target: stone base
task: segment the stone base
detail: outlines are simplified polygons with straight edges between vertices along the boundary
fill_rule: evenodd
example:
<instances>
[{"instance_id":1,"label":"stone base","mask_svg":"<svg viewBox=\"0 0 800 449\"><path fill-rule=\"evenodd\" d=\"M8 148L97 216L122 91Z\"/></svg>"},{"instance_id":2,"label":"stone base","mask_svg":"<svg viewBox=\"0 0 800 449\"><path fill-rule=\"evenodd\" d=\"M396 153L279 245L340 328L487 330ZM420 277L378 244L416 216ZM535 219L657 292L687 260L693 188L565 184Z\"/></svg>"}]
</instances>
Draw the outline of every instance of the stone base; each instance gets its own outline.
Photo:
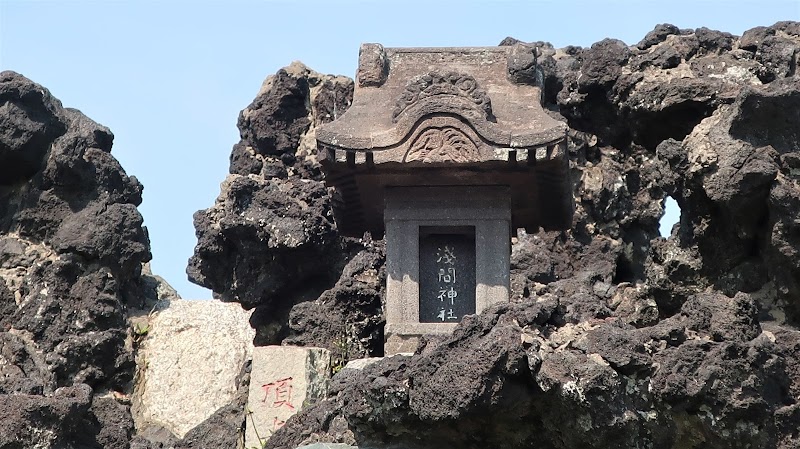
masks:
<instances>
[{"instance_id":1,"label":"stone base","mask_svg":"<svg viewBox=\"0 0 800 449\"><path fill-rule=\"evenodd\" d=\"M420 336L416 335L386 335L386 340L384 346L384 352L385 356L388 356L405 353L414 353L418 347Z\"/></svg>"},{"instance_id":2,"label":"stone base","mask_svg":"<svg viewBox=\"0 0 800 449\"><path fill-rule=\"evenodd\" d=\"M384 354L386 357L399 354L413 354L416 350L422 336L440 335L445 336L451 334L456 327L458 323L400 323L398 324L387 324L385 328L385 335Z\"/></svg>"},{"instance_id":3,"label":"stone base","mask_svg":"<svg viewBox=\"0 0 800 449\"><path fill-rule=\"evenodd\" d=\"M384 357L369 357L371 358L366 358L349 360L347 364L344 366L343 370L362 370L367 367L384 359Z\"/></svg>"}]
</instances>

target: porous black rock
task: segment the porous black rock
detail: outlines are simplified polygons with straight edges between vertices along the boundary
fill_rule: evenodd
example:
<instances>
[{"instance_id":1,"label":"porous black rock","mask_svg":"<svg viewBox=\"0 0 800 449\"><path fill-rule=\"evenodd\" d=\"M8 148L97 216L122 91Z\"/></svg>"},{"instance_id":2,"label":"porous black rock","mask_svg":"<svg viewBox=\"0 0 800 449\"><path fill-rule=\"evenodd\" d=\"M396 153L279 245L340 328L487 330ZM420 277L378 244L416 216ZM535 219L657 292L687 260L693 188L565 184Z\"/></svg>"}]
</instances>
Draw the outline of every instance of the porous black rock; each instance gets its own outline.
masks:
<instances>
[{"instance_id":1,"label":"porous black rock","mask_svg":"<svg viewBox=\"0 0 800 449\"><path fill-rule=\"evenodd\" d=\"M315 300L300 303L291 308L289 319L290 334L283 343L301 346L327 347L333 351L333 366L344 366L348 360L368 357L383 354L383 321L382 302L386 282L385 263L385 249L382 242L374 242L354 256L344 268L339 279L333 287L323 293Z\"/></svg>"},{"instance_id":2,"label":"porous black rock","mask_svg":"<svg viewBox=\"0 0 800 449\"><path fill-rule=\"evenodd\" d=\"M331 197L322 180L313 132L317 125L328 122L346 110L352 100L353 82L349 78L321 75L296 62L267 79L254 102L242 111L238 124L242 140L235 145L231 157L231 173L223 184L221 194L213 207L196 213L194 217L198 243L187 270L190 280L211 289L220 300L240 302L247 309L255 308L251 322L257 333L256 344L278 344L289 335L289 313L295 305L315 301L327 290L334 288L349 260L368 247L369 240L344 238L337 235L331 207ZM377 348L382 337L381 327L376 323L368 326L366 347ZM370 316L380 313L380 298L371 293L368 307ZM343 334L326 336L325 348L333 349ZM351 322L360 321L358 307L354 305ZM319 342L319 338L306 338L308 343ZM341 286L332 296L343 295Z\"/></svg>"},{"instance_id":3,"label":"porous black rock","mask_svg":"<svg viewBox=\"0 0 800 449\"><path fill-rule=\"evenodd\" d=\"M372 447L510 447L631 447L644 442L658 448L705 443L709 447L785 447L795 439L791 426L798 424L792 392L798 386L795 355L798 330L782 329L784 344L760 327L752 300L743 295L733 302L720 293L693 297L680 313L653 326L635 328L614 317L563 325L562 309L557 300L500 305L462 322L452 336L433 349L412 357L394 356L358 371L345 370L334 379L330 398L289 420L267 443L269 448L288 448L314 441L333 441Z\"/></svg>"},{"instance_id":4,"label":"porous black rock","mask_svg":"<svg viewBox=\"0 0 800 449\"><path fill-rule=\"evenodd\" d=\"M113 133L76 110L65 108L43 87L12 71L0 72L0 278L0 430L0 447L85 447L126 448L134 429L128 405L121 399L129 389L135 367L128 339L127 308L156 293L141 282L141 266L151 258L147 233L137 207L141 202L142 185L133 177L129 177L111 154Z\"/></svg>"}]
</instances>

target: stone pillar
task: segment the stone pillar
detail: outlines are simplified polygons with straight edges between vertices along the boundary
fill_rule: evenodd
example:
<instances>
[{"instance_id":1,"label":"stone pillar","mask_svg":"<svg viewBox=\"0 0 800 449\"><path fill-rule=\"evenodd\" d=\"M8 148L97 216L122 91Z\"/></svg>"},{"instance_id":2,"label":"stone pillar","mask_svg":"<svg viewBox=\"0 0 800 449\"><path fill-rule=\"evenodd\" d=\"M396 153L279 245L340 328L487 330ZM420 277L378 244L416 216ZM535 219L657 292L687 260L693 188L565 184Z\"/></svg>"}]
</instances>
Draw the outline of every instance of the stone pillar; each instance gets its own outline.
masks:
<instances>
[{"instance_id":1,"label":"stone pillar","mask_svg":"<svg viewBox=\"0 0 800 449\"><path fill-rule=\"evenodd\" d=\"M491 304L509 300L509 290L511 209L509 188L493 186L462 186L458 187L395 187L386 189L385 218L388 275L387 284L385 342L385 355L414 351L421 335L450 333L462 318L464 311L479 313ZM463 265L464 260L474 261L474 267ZM474 304L460 304L459 300L474 301ZM474 242L471 252L468 244L463 242ZM428 253L421 254L421 248ZM427 239L420 245L421 239Z\"/></svg>"},{"instance_id":2,"label":"stone pillar","mask_svg":"<svg viewBox=\"0 0 800 449\"><path fill-rule=\"evenodd\" d=\"M254 348L248 402L248 414L246 422L245 447L262 447L265 441L292 416L303 408L325 398L330 377L330 354L328 350L320 348L277 346L266 346Z\"/></svg>"}]
</instances>

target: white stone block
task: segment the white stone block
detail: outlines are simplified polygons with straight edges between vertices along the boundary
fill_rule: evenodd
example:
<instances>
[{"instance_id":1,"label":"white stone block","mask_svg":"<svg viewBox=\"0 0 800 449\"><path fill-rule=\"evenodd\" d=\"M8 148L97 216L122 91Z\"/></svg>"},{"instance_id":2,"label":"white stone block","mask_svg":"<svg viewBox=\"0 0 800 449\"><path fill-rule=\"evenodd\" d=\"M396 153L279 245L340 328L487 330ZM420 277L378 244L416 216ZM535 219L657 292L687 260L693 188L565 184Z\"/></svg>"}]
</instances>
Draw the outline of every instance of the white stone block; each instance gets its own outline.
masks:
<instances>
[{"instance_id":1,"label":"white stone block","mask_svg":"<svg viewBox=\"0 0 800 449\"><path fill-rule=\"evenodd\" d=\"M249 324L250 312L244 311L238 303L223 303L216 300L198 301L175 300L161 303L158 311L151 317L148 328L142 328L143 324L138 324L138 332L148 332L137 353L138 379L135 389L132 413L138 430L152 424L163 426L180 438L219 409L232 401L236 395L237 379L243 366L252 356L255 331Z\"/></svg>"},{"instance_id":2,"label":"white stone block","mask_svg":"<svg viewBox=\"0 0 800 449\"><path fill-rule=\"evenodd\" d=\"M345 365L343 369L346 370L350 369L355 370L362 370L367 367L382 360L385 357L373 357L367 358L355 359L351 360Z\"/></svg>"}]
</instances>

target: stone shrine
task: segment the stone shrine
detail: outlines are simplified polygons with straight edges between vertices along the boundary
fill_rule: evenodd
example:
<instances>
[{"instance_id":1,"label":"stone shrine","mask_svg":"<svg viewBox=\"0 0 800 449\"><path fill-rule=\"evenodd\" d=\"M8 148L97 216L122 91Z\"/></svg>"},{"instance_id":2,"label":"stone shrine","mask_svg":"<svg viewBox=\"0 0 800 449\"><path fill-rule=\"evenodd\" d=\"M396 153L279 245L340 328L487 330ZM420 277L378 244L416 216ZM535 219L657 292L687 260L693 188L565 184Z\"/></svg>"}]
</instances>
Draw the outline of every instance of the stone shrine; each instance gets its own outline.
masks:
<instances>
[{"instance_id":1,"label":"stone shrine","mask_svg":"<svg viewBox=\"0 0 800 449\"><path fill-rule=\"evenodd\" d=\"M535 47L524 45L465 48L385 48L378 44L363 44L361 50L352 106L342 115L316 130L319 157L329 186L334 187L334 215L340 234L361 237L365 231L387 240L386 355L414 351L420 335L449 333L465 315L479 313L491 304L509 300L509 267L511 230L566 229L571 225L573 203L568 175L566 124L550 117L542 107L543 76L537 64Z\"/></svg>"}]
</instances>

